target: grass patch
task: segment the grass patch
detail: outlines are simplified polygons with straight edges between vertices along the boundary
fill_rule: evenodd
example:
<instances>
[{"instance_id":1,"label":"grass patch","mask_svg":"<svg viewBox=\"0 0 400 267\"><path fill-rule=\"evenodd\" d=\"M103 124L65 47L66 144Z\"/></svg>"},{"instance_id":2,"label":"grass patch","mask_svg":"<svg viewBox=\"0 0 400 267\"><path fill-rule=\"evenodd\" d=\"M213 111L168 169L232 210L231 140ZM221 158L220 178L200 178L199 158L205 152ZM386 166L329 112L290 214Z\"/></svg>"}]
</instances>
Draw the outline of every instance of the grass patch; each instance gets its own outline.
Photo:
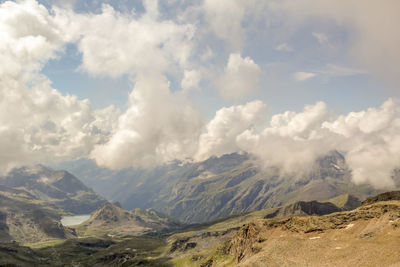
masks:
<instances>
[{"instance_id":1,"label":"grass patch","mask_svg":"<svg viewBox=\"0 0 400 267\"><path fill-rule=\"evenodd\" d=\"M50 240L42 241L34 243L28 243L22 244L25 246L36 249L42 248L51 247L63 244L67 240L61 239L52 239Z\"/></svg>"},{"instance_id":2,"label":"grass patch","mask_svg":"<svg viewBox=\"0 0 400 267\"><path fill-rule=\"evenodd\" d=\"M34 251L43 255L52 255L52 258L47 259L47 264L55 266L73 265L84 266L94 266L98 265L107 266L134 266L138 265L151 266L173 266L169 261L171 258L161 257L162 250L166 245L165 241L159 238L145 237L134 237L118 242L108 239L101 239L93 237L89 238L81 238L71 239L59 244L55 244L38 248ZM125 264L121 265L122 261Z\"/></svg>"}]
</instances>

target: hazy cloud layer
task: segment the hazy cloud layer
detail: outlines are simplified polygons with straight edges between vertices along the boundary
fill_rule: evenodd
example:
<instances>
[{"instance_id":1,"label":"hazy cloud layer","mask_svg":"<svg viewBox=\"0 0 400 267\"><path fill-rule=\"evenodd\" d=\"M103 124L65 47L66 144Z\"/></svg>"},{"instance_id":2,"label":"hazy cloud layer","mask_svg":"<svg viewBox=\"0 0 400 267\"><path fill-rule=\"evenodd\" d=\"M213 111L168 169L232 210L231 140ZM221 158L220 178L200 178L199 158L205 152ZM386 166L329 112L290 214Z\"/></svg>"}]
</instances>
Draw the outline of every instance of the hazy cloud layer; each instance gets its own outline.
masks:
<instances>
[{"instance_id":1,"label":"hazy cloud layer","mask_svg":"<svg viewBox=\"0 0 400 267\"><path fill-rule=\"evenodd\" d=\"M345 153L346 160L352 171L354 183L369 183L377 187L390 187L394 185L391 177L393 170L399 166L400 156L399 144L400 140L400 102L390 98L379 108L372 108L358 112L354 112L336 117L329 115L325 103L319 102L312 106L306 106L303 112L298 113L292 112L287 112L273 116L270 121L270 126L261 131L247 130L237 137L237 144L239 148L257 155L269 166L280 166L284 171L294 173L309 169L317 157L325 154L331 150L337 149Z\"/></svg>"},{"instance_id":2,"label":"hazy cloud layer","mask_svg":"<svg viewBox=\"0 0 400 267\"><path fill-rule=\"evenodd\" d=\"M315 0L301 0L297 1L284 0L272 1L268 3L270 12L282 14L287 20L295 25L308 20L312 18L327 21L333 20L343 27L348 27L349 31L352 35L352 47L348 53L357 59L368 68L372 70L379 76L385 79L396 86L400 84L400 70L397 66L400 61L400 52L398 48L400 45L400 36L397 29L400 22L400 17L397 12L400 8L400 2L396 0L372 1L355 0L345 1ZM322 44L326 44L328 41L326 34L313 32L314 37Z\"/></svg>"},{"instance_id":3,"label":"hazy cloud layer","mask_svg":"<svg viewBox=\"0 0 400 267\"><path fill-rule=\"evenodd\" d=\"M221 39L227 42L232 48L236 50L241 48L243 44L244 38L244 31L241 24L243 19L245 15L246 1L230 0L212 1L214 0L205 0L203 5L205 16L213 32Z\"/></svg>"},{"instance_id":4,"label":"hazy cloud layer","mask_svg":"<svg viewBox=\"0 0 400 267\"><path fill-rule=\"evenodd\" d=\"M197 89L199 88L199 84L201 80L201 72L196 70L185 70L184 72L184 76L181 82L181 85L182 89L187 91L193 89Z\"/></svg>"}]
</instances>

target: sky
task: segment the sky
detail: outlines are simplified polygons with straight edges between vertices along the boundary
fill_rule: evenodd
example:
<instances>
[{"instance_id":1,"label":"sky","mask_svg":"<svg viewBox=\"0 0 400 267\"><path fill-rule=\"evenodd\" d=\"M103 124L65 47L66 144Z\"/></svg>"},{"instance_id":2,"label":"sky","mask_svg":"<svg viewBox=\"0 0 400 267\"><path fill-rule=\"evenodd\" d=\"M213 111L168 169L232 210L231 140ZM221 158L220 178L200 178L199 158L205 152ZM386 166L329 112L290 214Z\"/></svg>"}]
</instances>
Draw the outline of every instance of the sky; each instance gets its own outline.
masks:
<instances>
[{"instance_id":1,"label":"sky","mask_svg":"<svg viewBox=\"0 0 400 267\"><path fill-rule=\"evenodd\" d=\"M378 188L389 188L395 186L391 176L400 163L400 105L399 94L400 72L400 34L398 30L400 2L396 0L371 1L359 0L339 1L317 0L204 0L198 1L176 0L87 1L35 0L4 1L0 2L0 158L0 172L5 173L15 167L29 164L58 162L87 158L94 160L99 166L115 169L151 166L177 160L201 161L210 157L240 151L254 154L267 166L279 166L282 172L299 173L308 171L318 157L336 149L345 155L355 183L369 183Z\"/></svg>"}]
</instances>

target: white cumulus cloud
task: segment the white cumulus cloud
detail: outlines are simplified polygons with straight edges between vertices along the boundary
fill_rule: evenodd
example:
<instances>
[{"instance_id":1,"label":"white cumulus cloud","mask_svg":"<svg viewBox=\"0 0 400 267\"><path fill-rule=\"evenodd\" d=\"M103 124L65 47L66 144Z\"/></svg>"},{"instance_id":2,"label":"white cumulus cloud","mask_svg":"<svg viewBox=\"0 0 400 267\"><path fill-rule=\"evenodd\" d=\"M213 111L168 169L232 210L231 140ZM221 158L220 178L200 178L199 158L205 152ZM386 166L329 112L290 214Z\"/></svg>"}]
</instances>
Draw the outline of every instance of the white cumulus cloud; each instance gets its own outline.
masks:
<instances>
[{"instance_id":1,"label":"white cumulus cloud","mask_svg":"<svg viewBox=\"0 0 400 267\"><path fill-rule=\"evenodd\" d=\"M152 9L138 18L135 14L123 14L114 10L111 6L103 5L102 13L95 15L73 15L74 22L79 24L79 34L82 36L78 43L78 47L83 56L82 69L94 75L108 75L112 77L116 77L125 74L135 74L139 72L163 72L169 70L175 66L184 66L191 51L191 42L195 29L192 25L180 24L168 20L162 21L158 19L156 9L158 5L151 5L149 0L146 8Z\"/></svg>"},{"instance_id":2,"label":"white cumulus cloud","mask_svg":"<svg viewBox=\"0 0 400 267\"><path fill-rule=\"evenodd\" d=\"M34 1L22 1L18 2L6 2L0 5L0 58L2 62L0 70L0 150L4 152L0 154L0 172L4 173L13 167L36 162L65 160L87 156L95 144L104 142L114 126L113 122L117 118L119 111L111 106L103 110L93 110L88 100L78 100L76 96L63 95L51 87L50 81L39 72L47 60L57 57L57 53L61 52L65 43L69 40L70 36L64 32L63 19L58 13L51 15L46 8Z\"/></svg>"},{"instance_id":3,"label":"white cumulus cloud","mask_svg":"<svg viewBox=\"0 0 400 267\"><path fill-rule=\"evenodd\" d=\"M252 94L259 86L261 71L260 67L249 57L242 58L240 54L234 53L229 56L228 62L221 77L218 79L217 84L220 93L224 98L229 99L237 100Z\"/></svg>"},{"instance_id":4,"label":"white cumulus cloud","mask_svg":"<svg viewBox=\"0 0 400 267\"><path fill-rule=\"evenodd\" d=\"M260 101L254 101L243 105L239 105L221 109L217 111L215 117L207 124L205 133L200 136L199 147L195 159L202 160L214 155L219 156L227 153L231 153L240 150L236 142L236 138L243 132L263 124L266 114L266 106Z\"/></svg>"},{"instance_id":5,"label":"white cumulus cloud","mask_svg":"<svg viewBox=\"0 0 400 267\"><path fill-rule=\"evenodd\" d=\"M317 157L325 154L333 148L324 145L324 141L319 134L320 125L328 116L327 107L324 102L319 102L314 105L309 105L305 107L303 112L298 113L290 111L272 116L269 127L265 128L261 131L248 130L242 133L238 138L238 144L242 149L258 156L262 161L264 165L269 167L276 166L280 168L282 172L295 173L302 173L310 169Z\"/></svg>"},{"instance_id":6,"label":"white cumulus cloud","mask_svg":"<svg viewBox=\"0 0 400 267\"><path fill-rule=\"evenodd\" d=\"M169 88L169 84L165 77L156 73L151 79L147 75L144 77L139 76L134 89L131 93L129 99L129 107L127 111L118 118L118 126L107 143L99 145L92 151L91 155L99 165L113 169L117 169L135 166L148 166L152 164L161 164L176 159L184 160L192 156L195 152L197 148L197 142L199 133L202 126L202 120L198 113L188 104L187 100L171 93Z\"/></svg>"}]
</instances>

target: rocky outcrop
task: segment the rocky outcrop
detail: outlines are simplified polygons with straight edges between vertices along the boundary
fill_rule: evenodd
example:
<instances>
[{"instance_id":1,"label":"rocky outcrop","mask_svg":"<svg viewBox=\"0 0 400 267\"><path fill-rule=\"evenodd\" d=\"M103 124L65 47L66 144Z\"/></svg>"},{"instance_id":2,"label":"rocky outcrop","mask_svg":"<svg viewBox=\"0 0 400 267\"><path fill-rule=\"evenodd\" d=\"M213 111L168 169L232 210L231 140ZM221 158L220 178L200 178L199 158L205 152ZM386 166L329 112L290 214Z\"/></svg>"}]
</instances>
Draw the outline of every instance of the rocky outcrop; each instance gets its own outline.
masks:
<instances>
[{"instance_id":1,"label":"rocky outcrop","mask_svg":"<svg viewBox=\"0 0 400 267\"><path fill-rule=\"evenodd\" d=\"M202 232L198 232L194 235L178 238L172 242L171 247L168 254L171 254L177 252L184 252L191 249L197 247L199 243L201 247L206 248L210 248L217 243L223 242L229 240L234 235L236 231L240 229L239 227L234 227L222 231Z\"/></svg>"},{"instance_id":2,"label":"rocky outcrop","mask_svg":"<svg viewBox=\"0 0 400 267\"><path fill-rule=\"evenodd\" d=\"M231 252L235 257L237 262L239 262L245 257L252 254L256 253L258 249L255 245L263 240L259 237L260 228L257 224L253 223L248 223L239 230L236 235L232 240Z\"/></svg>"}]
</instances>

